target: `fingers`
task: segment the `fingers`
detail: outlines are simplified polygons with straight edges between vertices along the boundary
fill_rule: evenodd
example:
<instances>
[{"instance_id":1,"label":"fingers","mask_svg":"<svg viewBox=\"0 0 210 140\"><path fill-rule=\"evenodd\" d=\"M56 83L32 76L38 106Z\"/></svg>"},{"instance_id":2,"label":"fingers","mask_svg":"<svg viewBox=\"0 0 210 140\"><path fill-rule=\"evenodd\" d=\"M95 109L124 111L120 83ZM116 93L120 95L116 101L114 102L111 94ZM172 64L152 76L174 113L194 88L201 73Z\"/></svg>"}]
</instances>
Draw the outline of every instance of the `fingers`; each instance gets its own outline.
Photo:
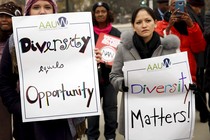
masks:
<instances>
[{"instance_id":1,"label":"fingers","mask_svg":"<svg viewBox=\"0 0 210 140\"><path fill-rule=\"evenodd\" d=\"M172 15L176 15L176 14L179 10L180 9L175 9L172 13Z\"/></svg>"},{"instance_id":2,"label":"fingers","mask_svg":"<svg viewBox=\"0 0 210 140\"><path fill-rule=\"evenodd\" d=\"M181 20L185 21L188 27L192 27L194 25L192 20L190 16L187 12L180 12L179 9L176 9L172 14L170 18L170 21L169 22L170 26L173 26L175 22L179 22L177 21Z\"/></svg>"},{"instance_id":3,"label":"fingers","mask_svg":"<svg viewBox=\"0 0 210 140\"><path fill-rule=\"evenodd\" d=\"M169 22L170 26L173 26L174 24L178 19L176 16L177 15L171 15Z\"/></svg>"},{"instance_id":4,"label":"fingers","mask_svg":"<svg viewBox=\"0 0 210 140\"><path fill-rule=\"evenodd\" d=\"M179 9L177 9L174 11L173 12L170 18L169 24L172 26L175 25L173 24L179 20L179 16L180 12L179 14Z\"/></svg>"},{"instance_id":5,"label":"fingers","mask_svg":"<svg viewBox=\"0 0 210 140\"><path fill-rule=\"evenodd\" d=\"M187 13L183 13L182 17L181 15L181 20L185 21L188 26L191 27L194 25L192 20L189 14Z\"/></svg>"},{"instance_id":6,"label":"fingers","mask_svg":"<svg viewBox=\"0 0 210 140\"><path fill-rule=\"evenodd\" d=\"M94 49L95 55L95 56L97 63L100 63L101 59L102 59L102 55L99 49L97 48Z\"/></svg>"}]
</instances>

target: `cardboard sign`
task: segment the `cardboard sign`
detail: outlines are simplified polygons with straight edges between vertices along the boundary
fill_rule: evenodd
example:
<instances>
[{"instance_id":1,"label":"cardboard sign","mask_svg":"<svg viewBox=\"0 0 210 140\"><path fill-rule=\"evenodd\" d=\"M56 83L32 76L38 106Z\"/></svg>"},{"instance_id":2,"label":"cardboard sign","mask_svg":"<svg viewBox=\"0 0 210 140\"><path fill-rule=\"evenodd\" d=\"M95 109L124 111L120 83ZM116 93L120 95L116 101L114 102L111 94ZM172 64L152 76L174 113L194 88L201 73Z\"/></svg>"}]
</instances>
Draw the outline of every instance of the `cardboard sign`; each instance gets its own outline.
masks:
<instances>
[{"instance_id":1,"label":"cardboard sign","mask_svg":"<svg viewBox=\"0 0 210 140\"><path fill-rule=\"evenodd\" d=\"M146 140L155 140L153 139L162 140L188 140L192 139L193 132L195 120L195 110L194 95L190 89L189 91L189 83L192 83L188 60L186 51L182 53L168 55L147 59L125 62L124 72L126 84L129 88L129 92L124 96L125 100L125 110L126 140L139 140L139 138Z\"/></svg>"},{"instance_id":2,"label":"cardboard sign","mask_svg":"<svg viewBox=\"0 0 210 140\"><path fill-rule=\"evenodd\" d=\"M110 35L104 33L100 33L99 37L96 44L96 47L99 48L102 54L102 61L101 61L102 63L106 62L107 63L105 64L112 65L116 52L118 44L120 43L120 38Z\"/></svg>"},{"instance_id":3,"label":"cardboard sign","mask_svg":"<svg viewBox=\"0 0 210 140\"><path fill-rule=\"evenodd\" d=\"M73 13L66 13L34 16L12 17L13 23L15 47L17 56L20 84L21 103L23 122L69 118L80 117L96 115L100 115L100 103L97 67L94 50L94 38L92 26L91 12L77 12Z\"/></svg>"}]
</instances>

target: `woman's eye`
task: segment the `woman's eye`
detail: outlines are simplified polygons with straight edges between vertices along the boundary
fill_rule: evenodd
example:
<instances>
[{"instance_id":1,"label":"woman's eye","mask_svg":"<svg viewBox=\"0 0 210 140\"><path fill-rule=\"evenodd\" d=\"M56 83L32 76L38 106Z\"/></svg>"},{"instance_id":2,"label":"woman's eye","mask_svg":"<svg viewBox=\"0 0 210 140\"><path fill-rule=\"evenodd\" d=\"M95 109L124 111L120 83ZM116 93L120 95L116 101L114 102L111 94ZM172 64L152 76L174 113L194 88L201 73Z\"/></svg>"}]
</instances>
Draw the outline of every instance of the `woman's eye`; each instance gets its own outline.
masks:
<instances>
[{"instance_id":1,"label":"woman's eye","mask_svg":"<svg viewBox=\"0 0 210 140\"><path fill-rule=\"evenodd\" d=\"M96 10L95 14L99 14L101 12L97 11Z\"/></svg>"},{"instance_id":2,"label":"woman's eye","mask_svg":"<svg viewBox=\"0 0 210 140\"><path fill-rule=\"evenodd\" d=\"M33 7L31 8L33 9L39 9L39 6L35 6Z\"/></svg>"},{"instance_id":3,"label":"woman's eye","mask_svg":"<svg viewBox=\"0 0 210 140\"><path fill-rule=\"evenodd\" d=\"M135 23L137 24L141 24L143 22L139 21L137 22Z\"/></svg>"},{"instance_id":4,"label":"woman's eye","mask_svg":"<svg viewBox=\"0 0 210 140\"><path fill-rule=\"evenodd\" d=\"M53 8L50 6L45 6L45 9L49 9L48 10Z\"/></svg>"},{"instance_id":5,"label":"woman's eye","mask_svg":"<svg viewBox=\"0 0 210 140\"><path fill-rule=\"evenodd\" d=\"M45 7L45 9L51 9L51 7Z\"/></svg>"},{"instance_id":6,"label":"woman's eye","mask_svg":"<svg viewBox=\"0 0 210 140\"><path fill-rule=\"evenodd\" d=\"M151 20L146 20L147 23L151 22Z\"/></svg>"},{"instance_id":7,"label":"woman's eye","mask_svg":"<svg viewBox=\"0 0 210 140\"><path fill-rule=\"evenodd\" d=\"M102 10L101 13L103 13L103 14L107 12L104 10Z\"/></svg>"}]
</instances>

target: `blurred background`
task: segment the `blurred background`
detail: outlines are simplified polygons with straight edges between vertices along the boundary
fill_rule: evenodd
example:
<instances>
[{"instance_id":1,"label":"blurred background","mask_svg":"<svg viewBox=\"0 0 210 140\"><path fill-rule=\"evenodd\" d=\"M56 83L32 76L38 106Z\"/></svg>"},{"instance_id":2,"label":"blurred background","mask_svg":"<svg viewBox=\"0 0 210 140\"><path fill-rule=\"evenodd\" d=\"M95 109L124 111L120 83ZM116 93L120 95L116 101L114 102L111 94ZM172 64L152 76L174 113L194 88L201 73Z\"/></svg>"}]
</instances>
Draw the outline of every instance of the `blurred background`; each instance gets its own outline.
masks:
<instances>
[{"instance_id":1,"label":"blurred background","mask_svg":"<svg viewBox=\"0 0 210 140\"><path fill-rule=\"evenodd\" d=\"M152 8L152 9L156 8L156 0L102 0L105 2L109 3L110 7L114 13L115 16L115 20L114 24L122 24L129 23L132 11L135 7L142 5L146 5ZM56 0L58 5L58 11L59 13L70 12L76 12L81 11L79 12L87 11L91 11L92 6L95 2L102 1L100 0ZM25 1L26 0L0 0L0 4L5 2L8 1L13 1L24 7ZM210 0L205 0L206 4L205 10L209 10L210 8Z\"/></svg>"}]
</instances>

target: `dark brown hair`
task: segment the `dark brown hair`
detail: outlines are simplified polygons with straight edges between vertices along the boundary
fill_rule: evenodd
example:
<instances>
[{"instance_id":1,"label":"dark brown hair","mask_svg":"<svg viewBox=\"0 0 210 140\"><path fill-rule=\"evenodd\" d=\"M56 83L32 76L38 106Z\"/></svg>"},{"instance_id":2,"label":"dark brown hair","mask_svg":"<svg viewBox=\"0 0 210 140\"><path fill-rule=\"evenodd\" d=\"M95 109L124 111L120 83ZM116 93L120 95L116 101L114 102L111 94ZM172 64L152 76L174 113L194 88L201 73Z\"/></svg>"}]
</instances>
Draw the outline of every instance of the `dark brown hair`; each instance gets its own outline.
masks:
<instances>
[{"instance_id":1,"label":"dark brown hair","mask_svg":"<svg viewBox=\"0 0 210 140\"><path fill-rule=\"evenodd\" d=\"M112 11L111 10L107 10L107 16L106 23L113 23L114 21L114 15ZM97 27L98 23L98 21L97 23L95 16L95 11L92 11L92 17L93 25L95 26L96 25Z\"/></svg>"},{"instance_id":2,"label":"dark brown hair","mask_svg":"<svg viewBox=\"0 0 210 140\"><path fill-rule=\"evenodd\" d=\"M153 10L151 8L144 6L145 7L140 7L134 10L134 11L131 18L131 23L134 24L136 17L139 11L144 10L155 20L156 20L156 17Z\"/></svg>"}]
</instances>

